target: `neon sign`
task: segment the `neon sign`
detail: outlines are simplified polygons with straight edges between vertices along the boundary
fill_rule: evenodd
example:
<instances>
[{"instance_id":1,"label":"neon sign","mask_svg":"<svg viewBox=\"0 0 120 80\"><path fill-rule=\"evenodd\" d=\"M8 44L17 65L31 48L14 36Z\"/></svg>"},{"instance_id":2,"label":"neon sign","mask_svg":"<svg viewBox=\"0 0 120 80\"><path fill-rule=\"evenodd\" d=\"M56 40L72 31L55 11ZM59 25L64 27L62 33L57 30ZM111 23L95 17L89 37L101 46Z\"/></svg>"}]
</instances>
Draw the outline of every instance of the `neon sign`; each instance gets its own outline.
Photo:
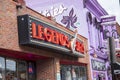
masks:
<instances>
[{"instance_id":1,"label":"neon sign","mask_svg":"<svg viewBox=\"0 0 120 80\"><path fill-rule=\"evenodd\" d=\"M76 35L74 35L63 30L62 29L48 23L36 18L29 15L24 15L22 16L18 16L18 28L19 38L19 42L22 46L23 45L34 47L34 46L38 48L43 48L44 50L44 47L50 49L52 49L59 52L66 53L70 55L75 55L84 57L82 56L85 56L81 54L84 54L85 50L84 49L84 44L82 40L81 42L81 40L77 38L77 33L74 34Z\"/></svg>"},{"instance_id":2,"label":"neon sign","mask_svg":"<svg viewBox=\"0 0 120 80\"><path fill-rule=\"evenodd\" d=\"M74 40L74 43L72 43L71 39L69 42L68 36L65 35L61 33L56 31L49 28L45 28L45 27L39 24L37 26L33 21L32 26L32 37L36 39L42 40L46 40L45 41L53 43L58 44L62 46L64 46L70 49L72 48L73 49L71 44L73 44L73 45L76 44L75 49L78 53L79 52L84 53L84 48L83 44L77 41L75 42Z\"/></svg>"}]
</instances>

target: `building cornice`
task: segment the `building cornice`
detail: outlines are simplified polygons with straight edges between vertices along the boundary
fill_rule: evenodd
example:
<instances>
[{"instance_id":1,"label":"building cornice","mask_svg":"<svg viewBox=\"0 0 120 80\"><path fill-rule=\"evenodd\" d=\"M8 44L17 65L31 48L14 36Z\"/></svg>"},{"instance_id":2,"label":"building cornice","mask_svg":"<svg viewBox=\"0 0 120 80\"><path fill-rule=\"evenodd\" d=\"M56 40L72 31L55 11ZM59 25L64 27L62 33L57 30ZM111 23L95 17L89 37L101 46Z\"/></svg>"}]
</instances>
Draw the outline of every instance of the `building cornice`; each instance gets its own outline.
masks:
<instances>
[{"instance_id":1,"label":"building cornice","mask_svg":"<svg viewBox=\"0 0 120 80\"><path fill-rule=\"evenodd\" d=\"M85 3L85 7L92 13L100 20L100 17L103 16L108 15L108 14L97 1L98 0L86 0Z\"/></svg>"}]
</instances>

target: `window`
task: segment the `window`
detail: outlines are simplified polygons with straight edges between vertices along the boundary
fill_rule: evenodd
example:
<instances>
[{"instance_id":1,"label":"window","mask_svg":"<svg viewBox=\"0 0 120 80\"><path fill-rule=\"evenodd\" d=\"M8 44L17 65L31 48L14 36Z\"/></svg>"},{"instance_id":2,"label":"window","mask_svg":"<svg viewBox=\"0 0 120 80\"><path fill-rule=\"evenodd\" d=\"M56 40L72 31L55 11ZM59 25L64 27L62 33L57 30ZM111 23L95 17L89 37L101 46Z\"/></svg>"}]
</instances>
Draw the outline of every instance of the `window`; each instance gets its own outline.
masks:
<instances>
[{"instance_id":1,"label":"window","mask_svg":"<svg viewBox=\"0 0 120 80\"><path fill-rule=\"evenodd\" d=\"M61 79L64 80L72 80L71 67L72 66L68 66L64 65L64 67L62 64L61 69Z\"/></svg>"},{"instance_id":2,"label":"window","mask_svg":"<svg viewBox=\"0 0 120 80\"><path fill-rule=\"evenodd\" d=\"M92 37L93 36L92 31L92 26L93 28L92 21L92 15L90 13L89 11L86 16L87 16L87 21L88 29L89 39L91 48L93 46L93 42Z\"/></svg>"},{"instance_id":3,"label":"window","mask_svg":"<svg viewBox=\"0 0 120 80\"><path fill-rule=\"evenodd\" d=\"M102 47L101 32L99 31L101 31L101 27L98 23L97 19L95 18L94 17L94 21L95 33L95 37L96 41L95 39L96 43L96 46L97 48Z\"/></svg>"},{"instance_id":4,"label":"window","mask_svg":"<svg viewBox=\"0 0 120 80\"><path fill-rule=\"evenodd\" d=\"M35 75L36 71L36 67L34 62L29 62L21 60L10 59L8 58L0 57L0 80L36 80L36 73Z\"/></svg>"},{"instance_id":5,"label":"window","mask_svg":"<svg viewBox=\"0 0 120 80\"><path fill-rule=\"evenodd\" d=\"M103 36L104 41L105 40L110 37L110 32L108 28L110 27L107 25L105 27L104 25Z\"/></svg>"},{"instance_id":6,"label":"window","mask_svg":"<svg viewBox=\"0 0 120 80\"><path fill-rule=\"evenodd\" d=\"M16 66L16 61L14 60L6 59L6 80L11 80L15 78L17 78L17 74L16 76L17 72L16 69L17 71Z\"/></svg>"},{"instance_id":7,"label":"window","mask_svg":"<svg viewBox=\"0 0 120 80\"><path fill-rule=\"evenodd\" d=\"M66 65L61 65L61 80L87 80L87 70L86 66L80 66Z\"/></svg>"},{"instance_id":8,"label":"window","mask_svg":"<svg viewBox=\"0 0 120 80\"><path fill-rule=\"evenodd\" d=\"M28 63L28 71L29 77L28 75L29 78L27 79L31 80L35 80L35 76L36 78L35 74L36 76L35 72L36 73L35 67L35 63L29 62Z\"/></svg>"},{"instance_id":9,"label":"window","mask_svg":"<svg viewBox=\"0 0 120 80\"><path fill-rule=\"evenodd\" d=\"M84 66L73 66L73 70L74 69L76 74L76 78L73 80L87 80L86 71L86 67Z\"/></svg>"},{"instance_id":10,"label":"window","mask_svg":"<svg viewBox=\"0 0 120 80\"><path fill-rule=\"evenodd\" d=\"M18 61L18 78L23 80L27 80L27 63L24 61Z\"/></svg>"},{"instance_id":11,"label":"window","mask_svg":"<svg viewBox=\"0 0 120 80\"><path fill-rule=\"evenodd\" d=\"M5 80L5 59L2 57L0 57L0 80Z\"/></svg>"},{"instance_id":12,"label":"window","mask_svg":"<svg viewBox=\"0 0 120 80\"><path fill-rule=\"evenodd\" d=\"M83 0L83 8L87 7L86 6L86 0Z\"/></svg>"},{"instance_id":13,"label":"window","mask_svg":"<svg viewBox=\"0 0 120 80\"><path fill-rule=\"evenodd\" d=\"M118 38L118 34L116 28L115 27L117 26L112 25L111 28L112 29L111 32L113 38L116 39Z\"/></svg>"}]
</instances>

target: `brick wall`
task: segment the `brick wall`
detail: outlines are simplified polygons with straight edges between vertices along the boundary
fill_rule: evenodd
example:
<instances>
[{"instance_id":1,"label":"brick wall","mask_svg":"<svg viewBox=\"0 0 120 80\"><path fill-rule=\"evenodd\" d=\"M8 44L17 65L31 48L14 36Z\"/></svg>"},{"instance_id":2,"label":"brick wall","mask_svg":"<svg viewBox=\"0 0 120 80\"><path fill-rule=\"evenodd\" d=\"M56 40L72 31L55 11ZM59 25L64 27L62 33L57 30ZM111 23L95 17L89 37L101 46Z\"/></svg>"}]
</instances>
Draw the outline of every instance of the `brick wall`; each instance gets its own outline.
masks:
<instances>
[{"instance_id":1,"label":"brick wall","mask_svg":"<svg viewBox=\"0 0 120 80\"><path fill-rule=\"evenodd\" d=\"M54 71L55 68L54 63L54 59L53 58L51 59L44 60L38 61L37 62L37 80L55 80L55 69Z\"/></svg>"},{"instance_id":2,"label":"brick wall","mask_svg":"<svg viewBox=\"0 0 120 80\"><path fill-rule=\"evenodd\" d=\"M6 48L11 48L9 49L16 47L18 47L18 43L17 40L18 42L17 33L18 35L17 30L17 23L16 25L17 21L17 17L15 16L17 16L16 7L17 6L13 5L14 4L10 2L12 1L4 0L0 0L0 7L1 5L0 10L0 47L3 48L1 47Z\"/></svg>"}]
</instances>

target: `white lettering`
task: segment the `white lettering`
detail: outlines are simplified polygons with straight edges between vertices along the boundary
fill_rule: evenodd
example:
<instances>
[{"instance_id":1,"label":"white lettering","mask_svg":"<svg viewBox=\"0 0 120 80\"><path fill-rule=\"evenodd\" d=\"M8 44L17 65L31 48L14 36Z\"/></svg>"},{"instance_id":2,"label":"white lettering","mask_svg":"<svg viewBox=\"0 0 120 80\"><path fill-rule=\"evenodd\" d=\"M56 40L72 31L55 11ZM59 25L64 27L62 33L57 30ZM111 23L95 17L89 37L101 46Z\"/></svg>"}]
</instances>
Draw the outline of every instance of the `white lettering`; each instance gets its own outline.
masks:
<instances>
[{"instance_id":1,"label":"white lettering","mask_svg":"<svg viewBox=\"0 0 120 80\"><path fill-rule=\"evenodd\" d=\"M42 14L45 16L50 16L55 17L61 14L68 9L62 5L61 4L58 8L53 6L50 8L52 9L48 9L44 11L41 11L41 15Z\"/></svg>"}]
</instances>

